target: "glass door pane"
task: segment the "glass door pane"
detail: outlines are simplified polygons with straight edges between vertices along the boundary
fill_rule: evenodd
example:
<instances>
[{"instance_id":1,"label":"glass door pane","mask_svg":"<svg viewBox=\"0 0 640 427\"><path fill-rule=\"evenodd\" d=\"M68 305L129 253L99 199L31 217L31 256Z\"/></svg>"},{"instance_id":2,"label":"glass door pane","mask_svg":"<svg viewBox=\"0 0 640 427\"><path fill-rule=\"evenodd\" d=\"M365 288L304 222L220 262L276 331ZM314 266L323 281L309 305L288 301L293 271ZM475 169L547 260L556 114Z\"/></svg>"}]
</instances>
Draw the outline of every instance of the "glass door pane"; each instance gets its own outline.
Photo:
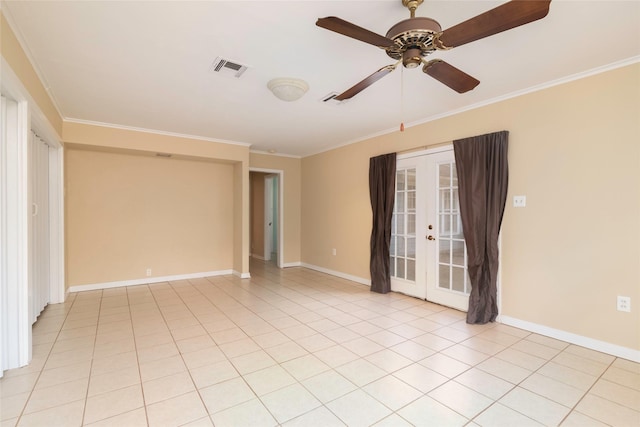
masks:
<instances>
[{"instance_id":1,"label":"glass door pane","mask_svg":"<svg viewBox=\"0 0 640 427\"><path fill-rule=\"evenodd\" d=\"M392 230L390 256L391 258L391 277L415 282L416 276L416 183L416 168L407 168L396 170L396 187L394 211L392 222Z\"/></svg>"}]
</instances>

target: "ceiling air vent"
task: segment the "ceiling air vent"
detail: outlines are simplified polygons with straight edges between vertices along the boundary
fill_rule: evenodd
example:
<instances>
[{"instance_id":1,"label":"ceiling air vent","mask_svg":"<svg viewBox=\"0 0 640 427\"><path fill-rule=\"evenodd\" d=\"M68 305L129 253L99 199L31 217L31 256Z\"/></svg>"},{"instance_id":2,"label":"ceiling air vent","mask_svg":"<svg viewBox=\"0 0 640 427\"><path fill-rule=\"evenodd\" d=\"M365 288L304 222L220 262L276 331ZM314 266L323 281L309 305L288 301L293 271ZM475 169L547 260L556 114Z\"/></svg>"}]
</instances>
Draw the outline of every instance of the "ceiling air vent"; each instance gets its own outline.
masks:
<instances>
[{"instance_id":1,"label":"ceiling air vent","mask_svg":"<svg viewBox=\"0 0 640 427\"><path fill-rule=\"evenodd\" d=\"M214 61L209 70L211 72L233 77L238 78L247 70L247 66L219 57L217 57Z\"/></svg>"}]
</instances>

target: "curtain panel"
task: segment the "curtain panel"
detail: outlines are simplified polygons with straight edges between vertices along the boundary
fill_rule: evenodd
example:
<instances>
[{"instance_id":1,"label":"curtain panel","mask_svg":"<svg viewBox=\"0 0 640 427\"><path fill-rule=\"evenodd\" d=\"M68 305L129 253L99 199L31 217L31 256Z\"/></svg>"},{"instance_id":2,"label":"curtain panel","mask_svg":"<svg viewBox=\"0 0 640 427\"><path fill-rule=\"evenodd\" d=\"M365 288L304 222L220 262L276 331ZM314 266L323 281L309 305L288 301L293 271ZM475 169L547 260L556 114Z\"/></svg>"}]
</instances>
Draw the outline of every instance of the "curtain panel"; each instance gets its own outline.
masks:
<instances>
[{"instance_id":1,"label":"curtain panel","mask_svg":"<svg viewBox=\"0 0 640 427\"><path fill-rule=\"evenodd\" d=\"M467 324L483 324L495 321L498 314L497 299L497 277L499 264L498 239L506 201L508 182L508 130L494 133L457 140L453 144L458 178L461 219L468 253L468 269L471 286L467 316Z\"/></svg>"},{"instance_id":2,"label":"curtain panel","mask_svg":"<svg viewBox=\"0 0 640 427\"><path fill-rule=\"evenodd\" d=\"M370 260L371 292L384 293L390 292L390 252L391 226L395 196L396 153L392 153L370 158L369 175L369 183L370 197L373 217L370 244Z\"/></svg>"}]
</instances>

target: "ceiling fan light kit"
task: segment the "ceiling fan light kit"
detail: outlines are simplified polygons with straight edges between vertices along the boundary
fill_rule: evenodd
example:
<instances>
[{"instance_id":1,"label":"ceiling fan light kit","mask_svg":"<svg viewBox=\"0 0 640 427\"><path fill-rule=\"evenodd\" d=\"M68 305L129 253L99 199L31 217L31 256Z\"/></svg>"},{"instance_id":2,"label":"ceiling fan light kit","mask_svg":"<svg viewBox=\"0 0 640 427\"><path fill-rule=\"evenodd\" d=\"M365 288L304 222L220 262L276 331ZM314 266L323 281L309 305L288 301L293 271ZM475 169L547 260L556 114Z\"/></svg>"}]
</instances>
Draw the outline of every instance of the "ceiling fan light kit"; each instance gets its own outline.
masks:
<instances>
[{"instance_id":1,"label":"ceiling fan light kit","mask_svg":"<svg viewBox=\"0 0 640 427\"><path fill-rule=\"evenodd\" d=\"M423 64L423 72L459 93L464 93L473 89L480 83L477 79L440 59L428 61L423 59L437 50L446 50L521 26L543 18L548 14L551 0L512 0L443 31L439 23L433 19L426 17L415 17L415 12L424 0L401 0L403 6L410 10L410 18L397 23L383 36L333 16L318 19L315 25L375 46L384 50L388 56L398 61L394 64L385 66L334 98L341 101L353 97L395 69L400 61L405 68L413 69Z\"/></svg>"},{"instance_id":2,"label":"ceiling fan light kit","mask_svg":"<svg viewBox=\"0 0 640 427\"><path fill-rule=\"evenodd\" d=\"M268 89L278 98L284 101L291 102L299 99L308 91L309 87L308 83L303 80L295 78L276 78L269 81L267 84Z\"/></svg>"}]
</instances>

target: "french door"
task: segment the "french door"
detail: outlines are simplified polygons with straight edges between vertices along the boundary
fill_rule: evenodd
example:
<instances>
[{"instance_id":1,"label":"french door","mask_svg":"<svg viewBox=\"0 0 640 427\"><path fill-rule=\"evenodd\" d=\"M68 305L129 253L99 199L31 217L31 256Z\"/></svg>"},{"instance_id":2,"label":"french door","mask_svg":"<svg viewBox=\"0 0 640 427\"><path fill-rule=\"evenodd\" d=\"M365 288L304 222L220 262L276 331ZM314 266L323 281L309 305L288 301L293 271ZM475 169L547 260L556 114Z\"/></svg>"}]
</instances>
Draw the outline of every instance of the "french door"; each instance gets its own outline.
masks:
<instances>
[{"instance_id":1,"label":"french door","mask_svg":"<svg viewBox=\"0 0 640 427\"><path fill-rule=\"evenodd\" d=\"M459 208L457 178L453 149L440 151L401 159L397 161L395 201L390 252L391 260L391 286L392 290L465 311L468 307L468 296L471 289L467 271L467 259Z\"/></svg>"}]
</instances>

